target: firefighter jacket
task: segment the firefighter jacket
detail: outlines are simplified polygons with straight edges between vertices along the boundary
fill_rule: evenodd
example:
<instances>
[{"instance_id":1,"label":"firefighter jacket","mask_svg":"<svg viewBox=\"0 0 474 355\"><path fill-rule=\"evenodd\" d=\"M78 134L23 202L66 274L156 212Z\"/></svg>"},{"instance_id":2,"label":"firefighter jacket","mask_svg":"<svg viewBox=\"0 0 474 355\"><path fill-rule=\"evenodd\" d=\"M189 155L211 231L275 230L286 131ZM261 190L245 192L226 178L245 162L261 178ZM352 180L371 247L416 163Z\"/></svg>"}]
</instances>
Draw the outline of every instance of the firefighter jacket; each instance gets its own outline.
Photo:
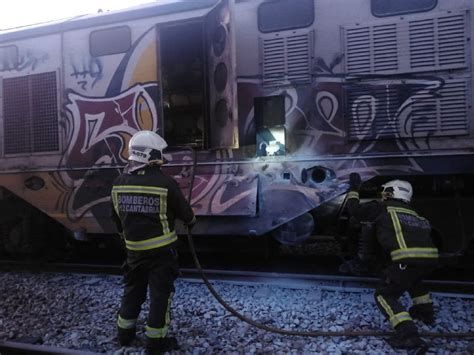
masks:
<instances>
[{"instance_id":1,"label":"firefighter jacket","mask_svg":"<svg viewBox=\"0 0 474 355\"><path fill-rule=\"evenodd\" d=\"M362 239L359 244L359 252L363 254L373 249L372 244L376 243L385 253L389 255L392 262L398 263L431 265L436 263L438 259L438 251L433 242L431 236L431 226L428 220L418 215L409 204L399 200L393 199L389 199L385 201L373 201L362 204L359 203L359 195L357 191L350 191L348 195L347 206L350 215L366 225L366 229L361 235Z\"/></svg>"},{"instance_id":2,"label":"firefighter jacket","mask_svg":"<svg viewBox=\"0 0 474 355\"><path fill-rule=\"evenodd\" d=\"M125 173L116 178L112 187L113 219L117 228L124 238L126 246L128 252L148 252L154 250L173 247L178 239L175 230L175 218L181 219L186 225L195 223L195 217L191 208L182 193L176 181L162 172L158 166L146 166L131 173Z\"/></svg>"}]
</instances>

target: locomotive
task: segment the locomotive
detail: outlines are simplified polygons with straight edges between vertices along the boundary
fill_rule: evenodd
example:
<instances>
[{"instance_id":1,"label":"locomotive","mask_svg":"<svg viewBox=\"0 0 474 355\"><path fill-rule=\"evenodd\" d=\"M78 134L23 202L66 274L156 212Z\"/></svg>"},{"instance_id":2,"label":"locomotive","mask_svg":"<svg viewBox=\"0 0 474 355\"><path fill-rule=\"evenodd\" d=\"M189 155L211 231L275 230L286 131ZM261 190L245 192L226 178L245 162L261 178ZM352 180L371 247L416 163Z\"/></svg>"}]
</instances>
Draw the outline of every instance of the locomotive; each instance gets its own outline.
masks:
<instances>
[{"instance_id":1,"label":"locomotive","mask_svg":"<svg viewBox=\"0 0 474 355\"><path fill-rule=\"evenodd\" d=\"M414 184L416 208L440 231L445 251L453 253L472 252L474 225L469 216L473 210L474 122L472 112L473 2L466 0L164 0L131 8L0 31L0 187L1 233L0 250L34 244L39 231L61 229L80 239L90 236L109 238L116 232L110 218L110 186L127 162L129 138L138 130L154 130L168 142L164 171L177 180L185 196L189 196L198 221L192 233L198 235L274 236L281 243L294 245L305 242L309 237L332 234L341 214L350 172L358 172L365 182L362 196L375 197L378 185L393 178L403 178Z\"/></svg>"}]
</instances>

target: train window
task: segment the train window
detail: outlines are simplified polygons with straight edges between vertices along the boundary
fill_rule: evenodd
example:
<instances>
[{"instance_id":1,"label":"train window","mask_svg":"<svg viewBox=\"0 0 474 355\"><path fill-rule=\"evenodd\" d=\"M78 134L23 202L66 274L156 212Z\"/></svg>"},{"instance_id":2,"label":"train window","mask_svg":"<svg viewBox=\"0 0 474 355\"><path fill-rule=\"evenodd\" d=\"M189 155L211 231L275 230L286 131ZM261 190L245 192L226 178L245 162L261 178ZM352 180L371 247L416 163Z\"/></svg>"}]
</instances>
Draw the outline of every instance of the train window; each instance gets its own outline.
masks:
<instances>
[{"instance_id":1,"label":"train window","mask_svg":"<svg viewBox=\"0 0 474 355\"><path fill-rule=\"evenodd\" d=\"M120 26L118 27L109 28L95 31L90 34L90 52L93 57L123 53L127 52L131 47L131 29L127 26Z\"/></svg>"},{"instance_id":2,"label":"train window","mask_svg":"<svg viewBox=\"0 0 474 355\"><path fill-rule=\"evenodd\" d=\"M314 0L272 0L274 1L265 2L260 5L258 9L258 24L260 31L265 33L300 28L310 26L314 20Z\"/></svg>"},{"instance_id":3,"label":"train window","mask_svg":"<svg viewBox=\"0 0 474 355\"><path fill-rule=\"evenodd\" d=\"M12 70L17 68L19 64L18 53L18 48L15 46L12 45L8 46L0 47L0 72Z\"/></svg>"},{"instance_id":4,"label":"train window","mask_svg":"<svg viewBox=\"0 0 474 355\"><path fill-rule=\"evenodd\" d=\"M371 0L371 8L373 15L379 17L383 17L404 14L411 13L428 11L434 8L437 4L437 0Z\"/></svg>"}]
</instances>

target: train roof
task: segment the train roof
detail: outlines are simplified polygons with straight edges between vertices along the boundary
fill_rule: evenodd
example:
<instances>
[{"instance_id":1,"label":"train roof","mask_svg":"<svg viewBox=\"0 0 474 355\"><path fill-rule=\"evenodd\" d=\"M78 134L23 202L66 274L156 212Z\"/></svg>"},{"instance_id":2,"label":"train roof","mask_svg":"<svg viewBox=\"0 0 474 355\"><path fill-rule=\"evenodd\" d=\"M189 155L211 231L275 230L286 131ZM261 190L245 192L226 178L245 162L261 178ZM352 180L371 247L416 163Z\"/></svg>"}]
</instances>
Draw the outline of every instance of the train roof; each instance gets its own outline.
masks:
<instances>
[{"instance_id":1,"label":"train roof","mask_svg":"<svg viewBox=\"0 0 474 355\"><path fill-rule=\"evenodd\" d=\"M102 26L124 21L129 21L146 17L169 15L175 13L190 11L214 6L220 0L162 0L159 2L145 3L141 5L120 10L111 11L79 16L32 25L8 29L9 30L0 30L0 42L12 41L21 39L41 36L95 26Z\"/></svg>"}]
</instances>

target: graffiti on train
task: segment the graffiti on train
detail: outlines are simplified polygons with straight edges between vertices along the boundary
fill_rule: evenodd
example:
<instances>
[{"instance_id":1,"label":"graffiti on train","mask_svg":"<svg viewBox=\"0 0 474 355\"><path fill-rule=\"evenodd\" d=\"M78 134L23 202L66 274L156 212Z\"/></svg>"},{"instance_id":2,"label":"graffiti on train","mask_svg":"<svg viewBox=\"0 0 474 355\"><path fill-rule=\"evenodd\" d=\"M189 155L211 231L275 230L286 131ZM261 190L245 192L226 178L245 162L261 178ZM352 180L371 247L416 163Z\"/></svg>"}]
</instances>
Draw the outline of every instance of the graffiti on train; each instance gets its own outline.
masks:
<instances>
[{"instance_id":1,"label":"graffiti on train","mask_svg":"<svg viewBox=\"0 0 474 355\"><path fill-rule=\"evenodd\" d=\"M85 170L71 171L61 174L64 185L73 187L72 195L69 200L68 215L73 219L78 218L95 205L106 201L107 189L92 197L90 193L84 193L93 185L103 188L107 186L103 179L97 180L94 176L94 170L103 166L122 166L126 163L128 154L128 143L132 135L138 130L152 130L157 131L158 113L155 99L157 92L157 83L149 83L136 85L114 97L87 97L71 91L67 94L68 102L66 106L67 137L68 145L67 152L64 156L65 161L61 163L67 166L85 167ZM111 175L117 175L116 171Z\"/></svg>"},{"instance_id":2,"label":"graffiti on train","mask_svg":"<svg viewBox=\"0 0 474 355\"><path fill-rule=\"evenodd\" d=\"M41 51L28 49L24 53L20 53L16 46L7 46L3 47L0 47L0 72L4 72L15 71L19 72L28 70L35 71L39 65L49 59L49 54L45 52Z\"/></svg>"},{"instance_id":3,"label":"graffiti on train","mask_svg":"<svg viewBox=\"0 0 474 355\"><path fill-rule=\"evenodd\" d=\"M69 102L66 106L68 121L70 128L69 137L68 158L78 164L84 166L93 166L104 162L104 151L112 164L123 164L126 160L126 152L128 141L137 130L157 130L158 114L154 97L157 90L157 83L137 85L114 97L106 97L100 98L83 96L71 91L68 95ZM111 149L111 143L115 148L118 144L119 148Z\"/></svg>"},{"instance_id":4,"label":"graffiti on train","mask_svg":"<svg viewBox=\"0 0 474 355\"><path fill-rule=\"evenodd\" d=\"M97 82L103 78L103 65L100 58L91 58L76 62L71 62L72 69L72 73L69 75L74 78L79 86L84 90L93 89Z\"/></svg>"}]
</instances>

